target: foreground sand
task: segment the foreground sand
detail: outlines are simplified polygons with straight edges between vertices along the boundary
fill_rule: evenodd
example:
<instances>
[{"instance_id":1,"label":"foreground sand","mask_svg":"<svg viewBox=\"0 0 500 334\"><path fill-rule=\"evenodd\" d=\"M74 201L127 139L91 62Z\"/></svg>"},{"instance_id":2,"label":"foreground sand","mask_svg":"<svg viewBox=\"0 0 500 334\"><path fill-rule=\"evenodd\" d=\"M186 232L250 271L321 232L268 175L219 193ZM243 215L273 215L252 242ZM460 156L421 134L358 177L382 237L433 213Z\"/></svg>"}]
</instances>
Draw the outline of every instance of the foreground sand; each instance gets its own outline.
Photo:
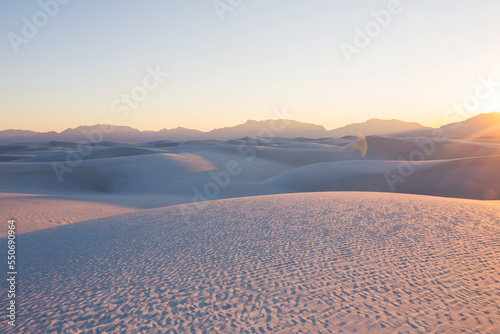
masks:
<instances>
[{"instance_id":1,"label":"foreground sand","mask_svg":"<svg viewBox=\"0 0 500 334\"><path fill-rule=\"evenodd\" d=\"M500 333L500 203L399 194L338 192L279 195L212 201L186 221L179 206L141 211L29 233L20 236L19 279L18 333L272 333L462 333ZM0 333L14 333L3 320ZM0 247L5 247L5 239L1 239Z\"/></svg>"}]
</instances>

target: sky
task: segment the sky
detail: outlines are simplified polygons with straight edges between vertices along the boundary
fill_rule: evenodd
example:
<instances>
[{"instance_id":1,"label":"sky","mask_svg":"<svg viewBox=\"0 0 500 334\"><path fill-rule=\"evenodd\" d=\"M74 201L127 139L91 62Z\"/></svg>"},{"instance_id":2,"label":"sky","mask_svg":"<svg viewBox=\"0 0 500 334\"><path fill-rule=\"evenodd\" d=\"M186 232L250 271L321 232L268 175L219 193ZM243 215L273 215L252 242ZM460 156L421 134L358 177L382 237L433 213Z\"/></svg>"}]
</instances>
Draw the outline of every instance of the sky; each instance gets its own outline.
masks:
<instances>
[{"instance_id":1,"label":"sky","mask_svg":"<svg viewBox=\"0 0 500 334\"><path fill-rule=\"evenodd\" d=\"M414 121L431 127L447 123L445 115L448 110L474 96L484 80L495 78L500 71L499 19L500 3L496 0L400 0L356 0L215 0L109 1L85 0L0 0L0 129L26 129L38 131L58 131L83 125L102 123L131 126L143 130L183 127L205 130L239 124L249 119L260 120L276 118L276 110L286 110L287 118L322 125L329 129L374 118ZM500 87L488 87L467 115L500 110Z\"/></svg>"}]
</instances>

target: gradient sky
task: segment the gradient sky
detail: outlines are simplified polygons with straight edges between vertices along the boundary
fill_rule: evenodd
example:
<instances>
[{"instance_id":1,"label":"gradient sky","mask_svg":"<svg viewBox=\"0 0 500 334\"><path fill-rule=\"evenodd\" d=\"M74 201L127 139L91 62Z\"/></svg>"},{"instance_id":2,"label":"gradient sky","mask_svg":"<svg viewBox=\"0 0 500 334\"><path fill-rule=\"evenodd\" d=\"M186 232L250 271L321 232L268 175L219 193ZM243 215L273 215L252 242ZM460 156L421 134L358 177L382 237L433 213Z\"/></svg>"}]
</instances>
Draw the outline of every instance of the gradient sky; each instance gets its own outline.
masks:
<instances>
[{"instance_id":1,"label":"gradient sky","mask_svg":"<svg viewBox=\"0 0 500 334\"><path fill-rule=\"evenodd\" d=\"M286 107L296 120L324 125L328 129L373 118L398 119L436 126L444 123L443 116L446 110L474 92L480 78L500 69L500 2L496 0L401 0L403 10L348 64L339 47L342 42L352 43L356 27L362 28L372 19L370 12L386 9L389 1L367 0L348 1L322 0L245 0L220 20L211 0L116 1L74 0L60 7L59 12L15 53L8 38L10 32L21 35L24 16L30 20L41 9L38 1L29 0L9 1L0 1L0 130L13 128L46 131L99 123L105 118L114 124L129 125L146 131L181 126L203 130L238 124L250 119L273 119L273 109ZM122 120L111 108L112 103L142 82L147 66L158 66L170 73L166 80ZM491 98L482 102L476 113L500 110L500 91Z\"/></svg>"}]
</instances>

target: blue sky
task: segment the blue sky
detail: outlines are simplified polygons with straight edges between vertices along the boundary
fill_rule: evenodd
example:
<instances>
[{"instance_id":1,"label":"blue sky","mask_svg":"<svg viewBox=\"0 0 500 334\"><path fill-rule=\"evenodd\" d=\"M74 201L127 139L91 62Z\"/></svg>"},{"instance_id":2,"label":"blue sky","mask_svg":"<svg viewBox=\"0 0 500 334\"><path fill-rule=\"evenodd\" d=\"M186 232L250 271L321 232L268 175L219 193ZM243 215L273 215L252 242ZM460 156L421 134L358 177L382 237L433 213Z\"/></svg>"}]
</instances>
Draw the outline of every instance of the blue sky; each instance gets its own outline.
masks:
<instances>
[{"instance_id":1,"label":"blue sky","mask_svg":"<svg viewBox=\"0 0 500 334\"><path fill-rule=\"evenodd\" d=\"M204 130L241 123L249 119L273 119L273 109L286 107L296 120L321 124L329 129L372 118L399 119L435 126L443 123L445 110L472 94L482 78L500 70L499 20L500 2L493 0L401 1L401 12L391 15L390 23L348 62L340 48L341 43L353 44L356 27L363 29L375 19L371 13L387 10L389 1L265 0L243 0L220 18L212 0L170 1L119 1L73 0L59 8L27 43L19 44L17 54L12 46L12 34L23 37L24 16L32 23L37 13L43 10L39 2L30 0L0 1L0 129L19 128L42 131L57 130L109 120L113 124L129 125L146 131L181 126ZM150 68L158 67L170 75L125 115L112 110L113 103L142 83ZM481 103L474 113L499 110L500 91Z\"/></svg>"}]
</instances>

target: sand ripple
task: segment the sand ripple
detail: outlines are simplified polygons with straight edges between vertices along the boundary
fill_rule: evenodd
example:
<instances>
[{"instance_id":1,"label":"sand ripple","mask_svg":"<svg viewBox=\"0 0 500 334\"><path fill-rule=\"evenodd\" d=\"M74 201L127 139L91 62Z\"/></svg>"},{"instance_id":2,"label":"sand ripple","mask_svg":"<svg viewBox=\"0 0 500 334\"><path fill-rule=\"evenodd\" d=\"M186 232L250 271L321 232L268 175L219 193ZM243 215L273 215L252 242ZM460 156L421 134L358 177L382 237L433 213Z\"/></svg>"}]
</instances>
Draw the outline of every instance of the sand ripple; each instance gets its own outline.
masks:
<instances>
[{"instance_id":1,"label":"sand ripple","mask_svg":"<svg viewBox=\"0 0 500 334\"><path fill-rule=\"evenodd\" d=\"M351 333L500 333L500 207L499 203L408 195L369 193L305 193L212 201L186 223L177 206L132 213L25 234L19 237L20 248L19 333ZM13 333L2 320L0 332ZM2 306L1 317L6 317Z\"/></svg>"}]
</instances>

